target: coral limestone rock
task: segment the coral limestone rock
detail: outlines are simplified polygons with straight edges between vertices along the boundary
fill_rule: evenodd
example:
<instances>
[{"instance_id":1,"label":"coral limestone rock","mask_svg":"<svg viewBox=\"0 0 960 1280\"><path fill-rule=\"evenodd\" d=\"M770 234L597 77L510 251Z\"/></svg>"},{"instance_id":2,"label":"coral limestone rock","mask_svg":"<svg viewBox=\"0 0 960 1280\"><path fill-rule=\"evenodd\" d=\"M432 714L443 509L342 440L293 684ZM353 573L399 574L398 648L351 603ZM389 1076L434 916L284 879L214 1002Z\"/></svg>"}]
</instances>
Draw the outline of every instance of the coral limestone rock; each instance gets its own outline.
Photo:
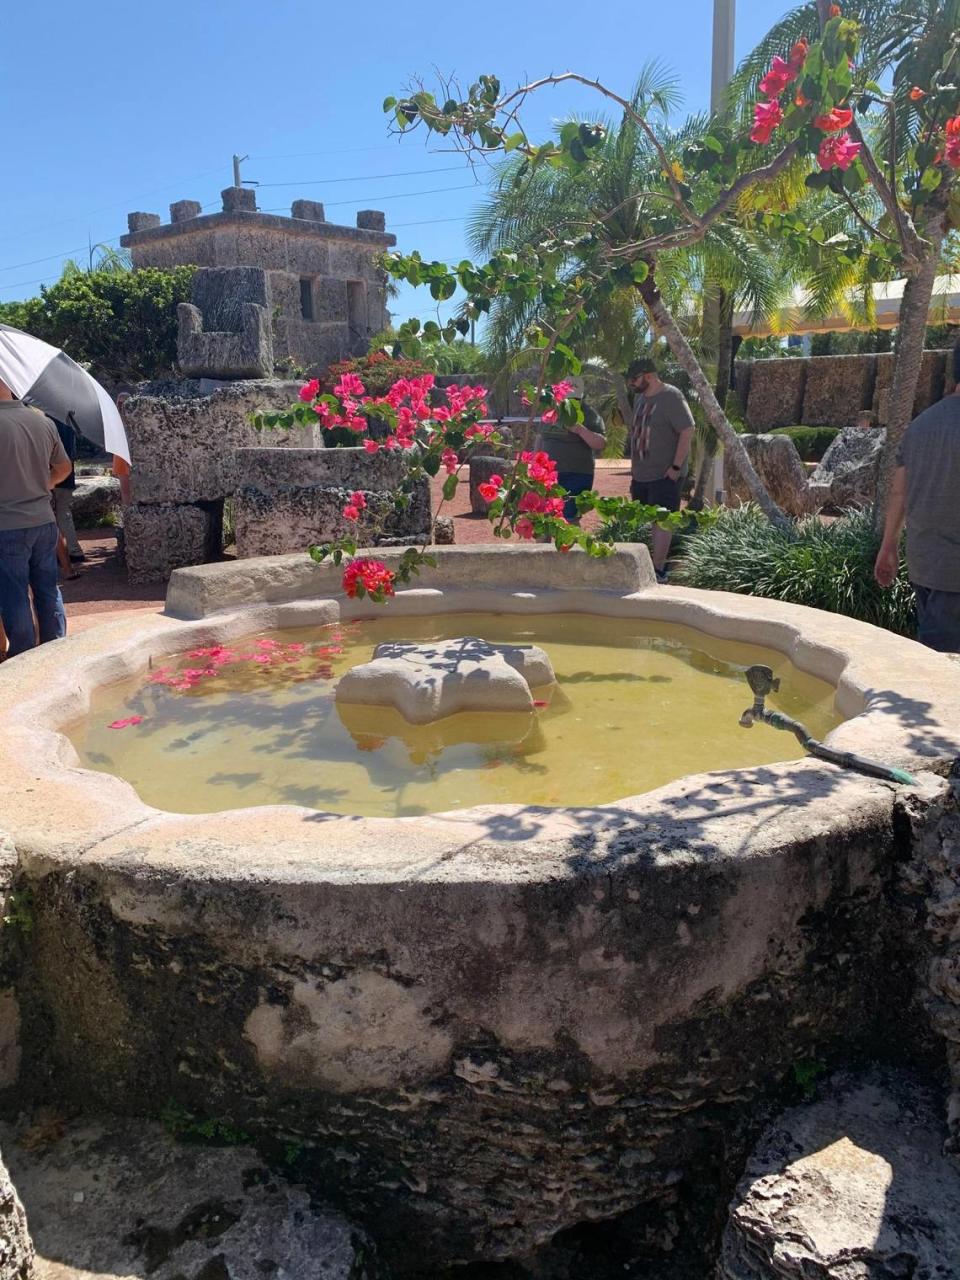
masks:
<instances>
[{"instance_id":1,"label":"coral limestone rock","mask_svg":"<svg viewBox=\"0 0 960 1280\"><path fill-rule=\"evenodd\" d=\"M460 712L475 710L516 712L533 709L532 688L551 684L555 678L548 656L536 646L495 645L472 636L428 644L382 644L376 647L373 660L344 674L335 692L339 702L392 706L410 723L423 724Z\"/></svg>"}]
</instances>

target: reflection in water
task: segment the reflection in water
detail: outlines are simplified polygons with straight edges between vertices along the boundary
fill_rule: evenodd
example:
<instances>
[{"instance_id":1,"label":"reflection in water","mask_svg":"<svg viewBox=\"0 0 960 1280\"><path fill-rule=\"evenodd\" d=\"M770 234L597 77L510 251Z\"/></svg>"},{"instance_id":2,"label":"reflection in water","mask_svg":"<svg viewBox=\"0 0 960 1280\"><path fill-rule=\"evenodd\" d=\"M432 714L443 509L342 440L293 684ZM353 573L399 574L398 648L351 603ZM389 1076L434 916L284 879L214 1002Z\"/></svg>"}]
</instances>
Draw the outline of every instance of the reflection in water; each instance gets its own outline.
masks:
<instances>
[{"instance_id":1,"label":"reflection in water","mask_svg":"<svg viewBox=\"0 0 960 1280\"><path fill-rule=\"evenodd\" d=\"M126 777L148 803L174 811L199 812L266 803L294 804L341 813L400 816L488 804L592 805L643 792L688 773L763 764L802 754L787 735L740 729L747 665L763 661L783 678L775 707L801 719L821 738L838 723L831 686L795 670L783 656L761 648L717 640L681 627L583 615L529 617L470 615L412 619L385 614L373 622L279 633L243 642L239 650L197 650L155 672L96 692L88 716L68 731L84 765ZM480 634L493 643L542 645L552 660L558 683L536 691L534 712L465 713L423 726L409 725L396 710L334 702L336 679L351 667L369 660L377 643L431 641ZM106 726L133 713L143 722L118 731Z\"/></svg>"}]
</instances>

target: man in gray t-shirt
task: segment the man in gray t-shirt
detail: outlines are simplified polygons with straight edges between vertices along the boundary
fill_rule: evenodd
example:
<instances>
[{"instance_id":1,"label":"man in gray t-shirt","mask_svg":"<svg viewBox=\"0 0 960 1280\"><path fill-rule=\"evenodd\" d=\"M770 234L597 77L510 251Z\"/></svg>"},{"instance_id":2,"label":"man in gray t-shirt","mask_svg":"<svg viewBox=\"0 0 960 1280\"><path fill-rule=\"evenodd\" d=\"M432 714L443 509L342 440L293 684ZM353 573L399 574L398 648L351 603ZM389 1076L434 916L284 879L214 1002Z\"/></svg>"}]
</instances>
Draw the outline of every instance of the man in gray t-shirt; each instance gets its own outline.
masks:
<instances>
[{"instance_id":1,"label":"man in gray t-shirt","mask_svg":"<svg viewBox=\"0 0 960 1280\"><path fill-rule=\"evenodd\" d=\"M918 612L918 640L935 650L960 653L960 342L953 352L954 374L958 384L956 391L922 413L907 428L900 446L888 500L883 541L875 563L875 578L882 587L889 587L898 575L900 536L906 523L908 572L915 592Z\"/></svg>"},{"instance_id":2,"label":"man in gray t-shirt","mask_svg":"<svg viewBox=\"0 0 960 1280\"><path fill-rule=\"evenodd\" d=\"M626 380L636 394L630 437L631 474L631 499L675 511L680 509L680 488L694 432L694 419L682 392L659 378L655 362L647 357L633 361L625 374ZM666 582L666 563L672 537L671 532L654 525L652 533L652 558L658 581Z\"/></svg>"},{"instance_id":3,"label":"man in gray t-shirt","mask_svg":"<svg viewBox=\"0 0 960 1280\"><path fill-rule=\"evenodd\" d=\"M71 464L52 420L16 399L7 385L0 380L0 619L8 641L7 657L13 657L35 646L36 635L30 597L32 593L41 643L65 635L65 617L58 582L57 546L58 534L51 498L51 488L71 474Z\"/></svg>"}]
</instances>

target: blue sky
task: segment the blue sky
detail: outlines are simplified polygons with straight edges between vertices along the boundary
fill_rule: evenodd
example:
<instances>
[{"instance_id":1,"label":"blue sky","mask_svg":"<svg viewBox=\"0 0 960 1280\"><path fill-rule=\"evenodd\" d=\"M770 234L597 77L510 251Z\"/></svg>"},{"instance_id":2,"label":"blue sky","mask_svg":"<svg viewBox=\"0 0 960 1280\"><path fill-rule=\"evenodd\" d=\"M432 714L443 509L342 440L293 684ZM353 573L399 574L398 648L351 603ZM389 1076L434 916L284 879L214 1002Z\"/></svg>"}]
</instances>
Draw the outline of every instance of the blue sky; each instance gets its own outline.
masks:
<instances>
[{"instance_id":1,"label":"blue sky","mask_svg":"<svg viewBox=\"0 0 960 1280\"><path fill-rule=\"evenodd\" d=\"M32 295L58 275L64 257L86 258L88 241L117 243L131 209L158 212L167 220L169 202L190 197L218 209L220 190L231 183L231 154L249 154L242 176L259 181L259 207L284 212L300 196L325 201L328 220L353 224L357 208L383 208L402 249L457 262L467 251L462 221L482 197L483 186L460 157L428 147L421 136L390 139L381 102L420 74L432 88L438 71L469 81L491 71L508 87L551 71L578 70L626 93L644 62L658 58L678 76L688 110L702 109L709 99L712 0L608 0L601 5L490 0L481 5L422 3L309 4L294 0L175 0L140 8L109 0L82 7L66 0L9 5L4 24L5 49L29 51L6 59L0 87L0 115L17 127L4 129L4 198L0 204L0 302ZM546 137L551 121L572 111L592 112L595 94L565 88L542 91L524 114L531 136ZM788 5L738 0L737 57L747 51ZM394 306L396 319L437 314L426 292L406 289Z\"/></svg>"}]
</instances>

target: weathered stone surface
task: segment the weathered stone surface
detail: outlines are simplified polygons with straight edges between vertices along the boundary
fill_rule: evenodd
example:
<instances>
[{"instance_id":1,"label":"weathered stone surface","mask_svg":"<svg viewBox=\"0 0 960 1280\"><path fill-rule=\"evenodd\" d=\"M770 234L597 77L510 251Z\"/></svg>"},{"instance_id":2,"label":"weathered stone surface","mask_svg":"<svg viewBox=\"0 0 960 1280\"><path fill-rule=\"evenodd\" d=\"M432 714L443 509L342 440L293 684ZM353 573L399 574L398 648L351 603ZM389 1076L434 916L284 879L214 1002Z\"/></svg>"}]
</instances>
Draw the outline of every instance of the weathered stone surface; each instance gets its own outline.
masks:
<instances>
[{"instance_id":1,"label":"weathered stone surface","mask_svg":"<svg viewBox=\"0 0 960 1280\"><path fill-rule=\"evenodd\" d=\"M220 379L253 379L270 377L274 367L274 356L270 318L266 308L247 302L241 305L238 331L204 331L201 312L192 304L180 303L178 307L178 330L177 351L180 368L186 377L208 377Z\"/></svg>"},{"instance_id":2,"label":"weathered stone surface","mask_svg":"<svg viewBox=\"0 0 960 1280\"><path fill-rule=\"evenodd\" d=\"M945 389L945 376L950 360L951 352L930 350L924 352L913 409L913 417L941 398ZM892 353L884 353L876 356L876 378L872 406L875 416L881 425L886 425L889 391L892 383L895 357Z\"/></svg>"},{"instance_id":3,"label":"weathered stone surface","mask_svg":"<svg viewBox=\"0 0 960 1280\"><path fill-rule=\"evenodd\" d=\"M325 222L324 203L305 199L294 200L291 209L291 216L296 219L301 219L321 223Z\"/></svg>"},{"instance_id":4,"label":"weathered stone surface","mask_svg":"<svg viewBox=\"0 0 960 1280\"><path fill-rule=\"evenodd\" d=\"M203 395L197 382L146 384L146 392L125 402L124 418L131 451L133 500L140 503L216 501L233 494L237 486L236 449L257 445L265 437L250 422L251 414L286 409L295 401L300 382L256 381L222 385ZM321 442L319 428L306 428L295 432L269 431L270 445L318 447Z\"/></svg>"},{"instance_id":5,"label":"weathered stone surface","mask_svg":"<svg viewBox=\"0 0 960 1280\"><path fill-rule=\"evenodd\" d=\"M499 475L505 480L512 474L513 464L504 456L477 455L471 456L469 463L469 486L471 510L474 515L486 515L490 505L480 492L480 485L488 483L492 475Z\"/></svg>"},{"instance_id":6,"label":"weathered stone surface","mask_svg":"<svg viewBox=\"0 0 960 1280\"><path fill-rule=\"evenodd\" d=\"M15 1181L28 1210L37 1250L34 1280L116 1280L147 1276L160 1280L264 1280L264 1276L300 1280L366 1280L373 1275L374 1251L369 1241L338 1214L318 1206L304 1188L291 1185L267 1168L251 1146L211 1147L174 1141L155 1121L112 1119L84 1121L47 1147L27 1151L17 1144L10 1126L2 1126L5 1143L11 1147ZM26 1274L4 1270L0 1261L0 1278L12 1280ZM5 1182L0 1178L0 1207Z\"/></svg>"},{"instance_id":7,"label":"weathered stone surface","mask_svg":"<svg viewBox=\"0 0 960 1280\"><path fill-rule=\"evenodd\" d=\"M554 683L553 669L546 652L534 645L497 645L473 636L428 644L383 643L375 648L372 660L353 667L341 676L336 689L337 702L395 708L410 724L425 724L466 711L503 712L533 711L533 689Z\"/></svg>"},{"instance_id":8,"label":"weathered stone surface","mask_svg":"<svg viewBox=\"0 0 960 1280\"><path fill-rule=\"evenodd\" d=\"M0 1161L0 1280L31 1280L36 1276L37 1280L43 1280L34 1267L34 1249L29 1233L26 1214L17 1191L4 1164Z\"/></svg>"},{"instance_id":9,"label":"weathered stone surface","mask_svg":"<svg viewBox=\"0 0 960 1280\"><path fill-rule=\"evenodd\" d=\"M171 204L169 208L171 223L188 221L199 216L202 211L202 206L199 201L189 200L182 200Z\"/></svg>"},{"instance_id":10,"label":"weathered stone surface","mask_svg":"<svg viewBox=\"0 0 960 1280\"><path fill-rule=\"evenodd\" d=\"M807 474L794 443L789 437L769 434L752 435L744 434L739 437L754 467L773 500L788 514L796 516L806 514L810 508ZM734 458L729 453L725 457L725 484L728 496L728 505L739 505L751 500L749 491Z\"/></svg>"},{"instance_id":11,"label":"weathered stone surface","mask_svg":"<svg viewBox=\"0 0 960 1280\"><path fill-rule=\"evenodd\" d=\"M3 969L7 969L6 958L15 936L21 938L23 924L29 922L29 907L13 898L14 880L18 862L16 851L9 836L0 828L0 921L4 922L0 929L0 959L4 960ZM21 1024L19 1004L15 988L10 983L10 975L4 971L3 983L0 987L0 1092L13 1088L18 1080L21 1061ZM0 1263L0 1277L5 1277Z\"/></svg>"},{"instance_id":12,"label":"weathered stone surface","mask_svg":"<svg viewBox=\"0 0 960 1280\"><path fill-rule=\"evenodd\" d=\"M912 1076L875 1069L860 1076L841 1074L822 1088L820 1101L789 1111L766 1131L738 1189L724 1236L718 1280L901 1280L942 1280L960 1273L960 1172L941 1155L942 1128L937 1099Z\"/></svg>"},{"instance_id":13,"label":"weathered stone surface","mask_svg":"<svg viewBox=\"0 0 960 1280\"><path fill-rule=\"evenodd\" d=\"M801 422L807 425L825 425L839 427L853 426L861 412L872 405L877 356L869 354L858 355L814 357L805 361L807 367Z\"/></svg>"},{"instance_id":14,"label":"weathered stone surface","mask_svg":"<svg viewBox=\"0 0 960 1280\"><path fill-rule=\"evenodd\" d=\"M902 885L908 900L923 901L925 946L917 974L920 997L933 1029L945 1047L951 1082L951 1094L947 1108L948 1136L947 1149L956 1157L960 1157L960 762L956 762L942 792L933 802L922 805L908 800L903 806L902 818L911 831L912 858L903 868Z\"/></svg>"},{"instance_id":15,"label":"weathered stone surface","mask_svg":"<svg viewBox=\"0 0 960 1280\"><path fill-rule=\"evenodd\" d=\"M124 509L124 556L129 581L133 584L165 581L174 569L208 562L222 553L222 502L201 504L175 503L144 504L132 503Z\"/></svg>"},{"instance_id":16,"label":"weathered stone surface","mask_svg":"<svg viewBox=\"0 0 960 1280\"><path fill-rule=\"evenodd\" d=\"M384 232L386 219L383 211L369 210L358 211L356 218L357 227L361 229L379 232Z\"/></svg>"},{"instance_id":17,"label":"weathered stone surface","mask_svg":"<svg viewBox=\"0 0 960 1280\"><path fill-rule=\"evenodd\" d=\"M77 527L95 527L103 523L106 518L119 516L121 508L120 483L114 476L97 476L85 477L79 474L73 496L72 509L74 521Z\"/></svg>"},{"instance_id":18,"label":"weathered stone surface","mask_svg":"<svg viewBox=\"0 0 960 1280\"><path fill-rule=\"evenodd\" d=\"M431 504L429 484L419 483L406 510L393 512L394 491L407 470L402 452L370 454L359 448L314 450L242 449L237 451L239 473L235 509L237 555L241 558L294 552L354 530L362 541L376 535L378 540L389 539L406 541L429 538L431 523ZM362 490L368 504L359 523L347 522L342 513L352 491Z\"/></svg>"},{"instance_id":19,"label":"weathered stone surface","mask_svg":"<svg viewBox=\"0 0 960 1280\"><path fill-rule=\"evenodd\" d=\"M256 193L254 189L242 187L228 187L221 192L223 212L227 213L250 212L256 213L257 209L256 200Z\"/></svg>"},{"instance_id":20,"label":"weathered stone surface","mask_svg":"<svg viewBox=\"0 0 960 1280\"><path fill-rule=\"evenodd\" d=\"M809 478L811 509L821 509L827 506L839 508L862 507L870 505L875 498L879 463L886 434L883 429L847 427L835 438Z\"/></svg>"},{"instance_id":21,"label":"weathered stone surface","mask_svg":"<svg viewBox=\"0 0 960 1280\"><path fill-rule=\"evenodd\" d=\"M159 227L161 224L161 219L158 214L142 212L132 212L128 214L128 232L133 233Z\"/></svg>"},{"instance_id":22,"label":"weathered stone surface","mask_svg":"<svg viewBox=\"0 0 960 1280\"><path fill-rule=\"evenodd\" d=\"M751 373L745 419L752 432L764 432L776 427L795 425L800 422L802 413L807 362L799 358L754 361Z\"/></svg>"},{"instance_id":23,"label":"weathered stone surface","mask_svg":"<svg viewBox=\"0 0 960 1280\"><path fill-rule=\"evenodd\" d=\"M456 540L455 524L452 518L448 516L438 516L434 518L433 529L433 542L438 545L453 545Z\"/></svg>"}]
</instances>

